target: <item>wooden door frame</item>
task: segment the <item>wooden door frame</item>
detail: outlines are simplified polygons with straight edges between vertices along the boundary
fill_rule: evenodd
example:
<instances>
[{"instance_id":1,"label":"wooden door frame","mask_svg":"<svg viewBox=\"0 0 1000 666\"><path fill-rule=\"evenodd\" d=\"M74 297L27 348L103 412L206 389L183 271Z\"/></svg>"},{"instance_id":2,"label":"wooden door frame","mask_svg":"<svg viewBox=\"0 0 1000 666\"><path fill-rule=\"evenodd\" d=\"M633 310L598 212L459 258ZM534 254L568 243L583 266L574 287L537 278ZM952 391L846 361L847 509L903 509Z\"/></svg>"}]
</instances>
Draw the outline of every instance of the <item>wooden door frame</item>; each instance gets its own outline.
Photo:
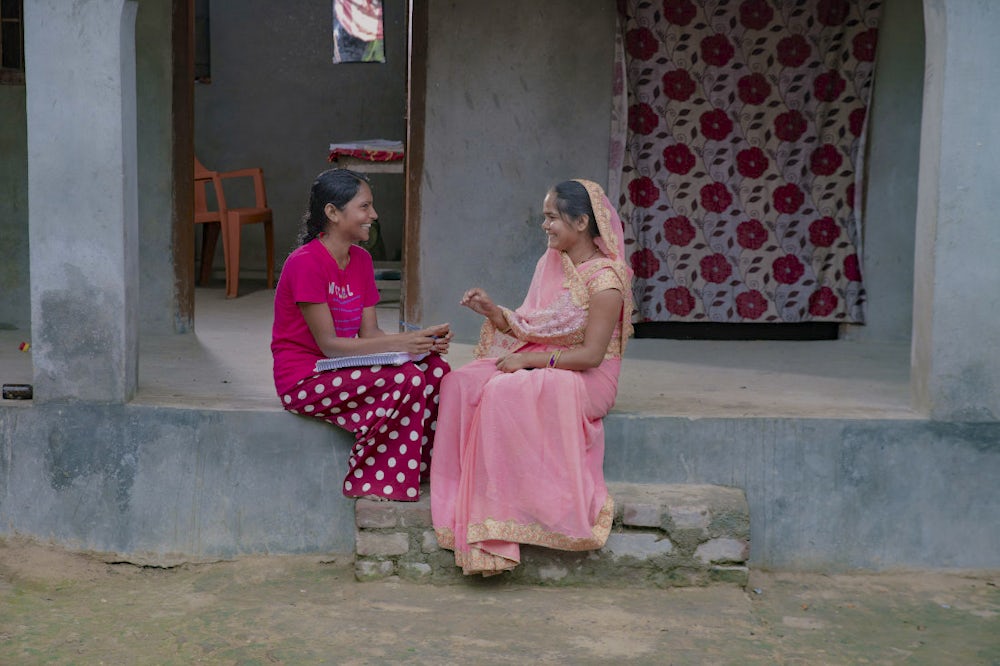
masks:
<instances>
[{"instance_id":1,"label":"wooden door frame","mask_svg":"<svg viewBox=\"0 0 1000 666\"><path fill-rule=\"evenodd\" d=\"M401 294L401 314L406 321L421 322L422 306L420 295L420 241L421 204L420 195L422 183L425 142L427 46L429 0L409 0L408 15L408 55L407 70L406 145L404 197L403 260Z\"/></svg>"}]
</instances>

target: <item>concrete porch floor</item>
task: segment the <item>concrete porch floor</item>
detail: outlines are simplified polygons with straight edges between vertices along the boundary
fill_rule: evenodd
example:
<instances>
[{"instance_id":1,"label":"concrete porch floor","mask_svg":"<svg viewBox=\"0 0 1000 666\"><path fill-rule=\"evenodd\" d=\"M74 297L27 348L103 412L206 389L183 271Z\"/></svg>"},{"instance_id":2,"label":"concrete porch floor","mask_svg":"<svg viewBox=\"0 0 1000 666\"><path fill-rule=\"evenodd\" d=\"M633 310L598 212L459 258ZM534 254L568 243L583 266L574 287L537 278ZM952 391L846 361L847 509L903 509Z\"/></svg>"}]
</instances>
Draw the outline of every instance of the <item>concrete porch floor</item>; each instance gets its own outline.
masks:
<instances>
[{"instance_id":1,"label":"concrete porch floor","mask_svg":"<svg viewBox=\"0 0 1000 666\"><path fill-rule=\"evenodd\" d=\"M876 344L842 340L801 342L747 341L630 340L622 373L615 412L692 418L722 417L726 418L753 417L864 419L920 419L925 417L910 407L909 344ZM140 339L139 390L133 403L184 408L267 411L281 411L273 389L269 348L273 292L248 281L240 298L228 300L220 286L199 287L196 291L195 335L146 335ZM28 341L26 332L0 330L0 380L4 383L32 383L31 355L18 350L19 343ZM398 301L379 306L379 322L385 331L398 331ZM473 344L453 344L449 359L455 368L472 359ZM455 316L476 317L463 310Z\"/></svg>"}]
</instances>

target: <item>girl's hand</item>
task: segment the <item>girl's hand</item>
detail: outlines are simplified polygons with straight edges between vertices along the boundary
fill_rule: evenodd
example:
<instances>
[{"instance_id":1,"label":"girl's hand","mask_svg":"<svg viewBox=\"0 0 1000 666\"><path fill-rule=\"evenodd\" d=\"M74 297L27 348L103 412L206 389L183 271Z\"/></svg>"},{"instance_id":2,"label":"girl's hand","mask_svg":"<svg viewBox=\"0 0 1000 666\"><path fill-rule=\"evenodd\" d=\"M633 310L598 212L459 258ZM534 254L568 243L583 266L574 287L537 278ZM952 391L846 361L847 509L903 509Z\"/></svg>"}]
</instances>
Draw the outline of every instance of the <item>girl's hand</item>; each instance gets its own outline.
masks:
<instances>
[{"instance_id":1,"label":"girl's hand","mask_svg":"<svg viewBox=\"0 0 1000 666\"><path fill-rule=\"evenodd\" d=\"M499 358L496 362L497 369L506 373L511 373L521 369L529 369L533 367L528 363L528 359L525 354L519 353L513 353L506 356Z\"/></svg>"},{"instance_id":2,"label":"girl's hand","mask_svg":"<svg viewBox=\"0 0 1000 666\"><path fill-rule=\"evenodd\" d=\"M447 354L450 347L450 342L453 338L453 334L449 329L448 332L443 336L438 337L434 342L432 346L431 352L441 355Z\"/></svg>"},{"instance_id":3,"label":"girl's hand","mask_svg":"<svg viewBox=\"0 0 1000 666\"><path fill-rule=\"evenodd\" d=\"M415 355L430 353L438 339L446 336L450 336L449 324L442 324L411 332L398 334L403 346L402 351Z\"/></svg>"}]
</instances>

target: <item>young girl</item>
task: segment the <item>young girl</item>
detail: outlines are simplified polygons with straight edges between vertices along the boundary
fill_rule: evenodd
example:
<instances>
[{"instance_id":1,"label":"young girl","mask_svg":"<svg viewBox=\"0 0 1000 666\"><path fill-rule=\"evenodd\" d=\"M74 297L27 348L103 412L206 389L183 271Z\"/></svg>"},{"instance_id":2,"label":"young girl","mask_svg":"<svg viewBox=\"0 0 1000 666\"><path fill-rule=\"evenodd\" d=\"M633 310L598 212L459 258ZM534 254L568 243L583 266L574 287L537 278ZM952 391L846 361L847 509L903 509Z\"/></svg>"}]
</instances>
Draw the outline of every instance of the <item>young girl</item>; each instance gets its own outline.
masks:
<instances>
[{"instance_id":1,"label":"young girl","mask_svg":"<svg viewBox=\"0 0 1000 666\"><path fill-rule=\"evenodd\" d=\"M275 387L284 408L293 413L323 419L355 434L355 441L342 491L346 496L408 501L418 500L420 482L428 479L441 381L450 368L440 355L447 352L452 335L447 324L399 334L385 334L378 325L375 307L379 300L371 256L356 243L367 240L371 223L378 218L366 176L346 169L330 169L320 174L312 185L308 212L304 217L299 246L286 260L276 289L271 349L273 354ZM397 351L424 358L399 365L352 367L316 373L314 364L322 358Z\"/></svg>"}]
</instances>

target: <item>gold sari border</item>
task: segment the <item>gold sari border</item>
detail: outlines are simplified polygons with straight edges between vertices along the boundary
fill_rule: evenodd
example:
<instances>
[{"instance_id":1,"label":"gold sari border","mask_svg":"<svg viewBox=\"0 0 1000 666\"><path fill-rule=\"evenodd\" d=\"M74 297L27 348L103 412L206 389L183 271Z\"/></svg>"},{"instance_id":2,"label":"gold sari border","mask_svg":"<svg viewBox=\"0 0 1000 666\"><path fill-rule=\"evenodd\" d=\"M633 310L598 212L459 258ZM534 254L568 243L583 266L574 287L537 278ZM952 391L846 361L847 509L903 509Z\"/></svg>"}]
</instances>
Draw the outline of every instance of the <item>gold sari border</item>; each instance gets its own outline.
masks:
<instances>
[{"instance_id":1,"label":"gold sari border","mask_svg":"<svg viewBox=\"0 0 1000 666\"><path fill-rule=\"evenodd\" d=\"M575 537L548 531L538 523L522 524L512 520L500 521L486 518L482 523L468 525L467 541L471 544L483 541L495 540L540 546L559 550L572 551L594 550L603 547L609 535L614 515L614 500L609 494L600 511L588 537Z\"/></svg>"}]
</instances>

